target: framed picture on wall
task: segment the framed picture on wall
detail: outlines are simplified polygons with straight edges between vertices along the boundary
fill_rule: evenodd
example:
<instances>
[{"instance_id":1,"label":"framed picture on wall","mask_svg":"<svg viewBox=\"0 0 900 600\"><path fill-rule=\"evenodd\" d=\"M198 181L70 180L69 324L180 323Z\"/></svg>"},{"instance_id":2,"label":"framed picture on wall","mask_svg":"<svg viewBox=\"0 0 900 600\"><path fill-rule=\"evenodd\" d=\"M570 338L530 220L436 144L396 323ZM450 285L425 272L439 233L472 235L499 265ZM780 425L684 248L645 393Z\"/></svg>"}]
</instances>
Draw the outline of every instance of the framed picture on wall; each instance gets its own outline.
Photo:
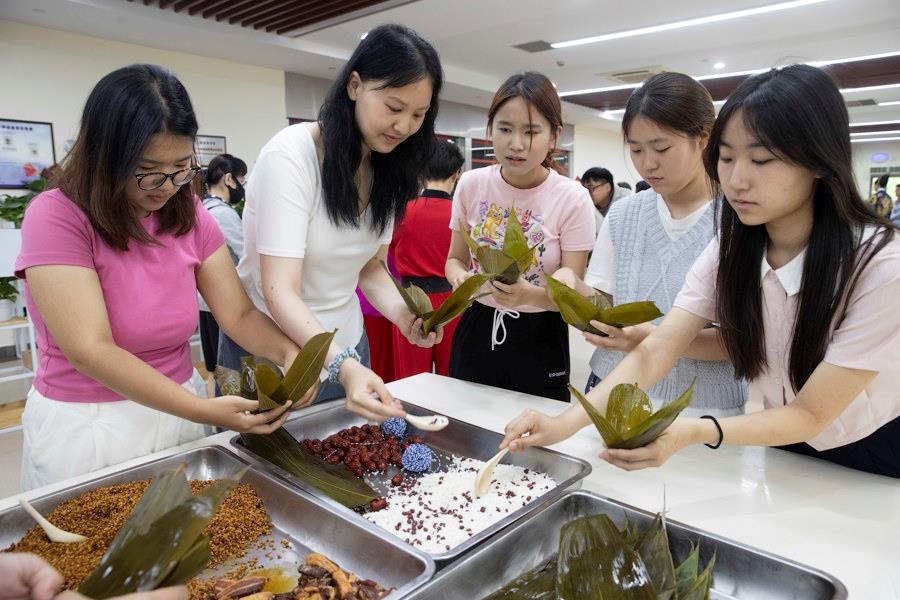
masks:
<instances>
[{"instance_id":1,"label":"framed picture on wall","mask_svg":"<svg viewBox=\"0 0 900 600\"><path fill-rule=\"evenodd\" d=\"M9 119L0 119L0 189L18 189L40 178L42 171L55 163L55 154L52 123Z\"/></svg>"},{"instance_id":2,"label":"framed picture on wall","mask_svg":"<svg viewBox=\"0 0 900 600\"><path fill-rule=\"evenodd\" d=\"M226 136L200 135L196 135L196 147L197 155L200 166L205 167L209 164L210 160L216 156L227 152L226 147Z\"/></svg>"}]
</instances>

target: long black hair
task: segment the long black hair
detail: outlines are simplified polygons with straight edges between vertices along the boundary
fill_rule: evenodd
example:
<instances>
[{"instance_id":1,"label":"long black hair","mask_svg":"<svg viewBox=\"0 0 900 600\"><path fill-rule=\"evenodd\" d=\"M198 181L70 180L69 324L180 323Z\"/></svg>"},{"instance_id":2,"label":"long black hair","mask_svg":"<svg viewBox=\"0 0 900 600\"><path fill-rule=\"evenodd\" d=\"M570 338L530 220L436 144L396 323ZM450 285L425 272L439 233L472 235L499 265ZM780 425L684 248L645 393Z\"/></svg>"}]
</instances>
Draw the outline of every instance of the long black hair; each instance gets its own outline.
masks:
<instances>
[{"instance_id":1,"label":"long black hair","mask_svg":"<svg viewBox=\"0 0 900 600\"><path fill-rule=\"evenodd\" d=\"M750 77L730 95L714 124L704 158L708 176L718 184L719 145L725 127L731 118L739 118L756 139L780 159L809 170L816 175L813 202L813 224L806 252L797 315L793 328L789 365L790 380L795 391L799 391L825 355L833 326L839 321L861 272L872 258L895 235L893 226L872 214L858 192L853 179L848 115L842 96L828 73L807 65L794 65ZM717 315L721 325L721 334L737 376L750 379L759 375L766 364L759 268L769 238L764 224L745 226L727 201L721 203L719 268L717 278ZM876 233L864 243L863 231L866 226L876 227Z\"/></svg>"},{"instance_id":2,"label":"long black hair","mask_svg":"<svg viewBox=\"0 0 900 600\"><path fill-rule=\"evenodd\" d=\"M112 247L125 251L131 239L143 243L155 243L146 231L125 196L125 191L152 136L162 133L195 138L198 128L196 117L187 91L174 74L157 65L137 64L116 70L103 77L92 90L85 104L79 131L71 152L63 162L60 187L86 214L97 232ZM194 226L196 216L191 185L184 185L179 188L160 210L160 231L183 235Z\"/></svg>"},{"instance_id":3,"label":"long black hair","mask_svg":"<svg viewBox=\"0 0 900 600\"><path fill-rule=\"evenodd\" d=\"M325 203L330 220L337 225L359 226L358 202L360 197L355 178L362 158L361 135L354 116L354 103L347 94L347 86L352 73L356 72L363 82L371 81L379 83L380 89L402 87L428 78L432 85L431 102L419 130L387 154L371 152L372 184L369 205L372 212L372 229L381 234L393 218L401 219L407 202L417 195L421 174L435 147L434 128L443 76L439 58L433 47L413 30L405 26L392 24L376 27L361 41L331 87L319 111L318 121L322 130L324 153L322 173Z\"/></svg>"}]
</instances>

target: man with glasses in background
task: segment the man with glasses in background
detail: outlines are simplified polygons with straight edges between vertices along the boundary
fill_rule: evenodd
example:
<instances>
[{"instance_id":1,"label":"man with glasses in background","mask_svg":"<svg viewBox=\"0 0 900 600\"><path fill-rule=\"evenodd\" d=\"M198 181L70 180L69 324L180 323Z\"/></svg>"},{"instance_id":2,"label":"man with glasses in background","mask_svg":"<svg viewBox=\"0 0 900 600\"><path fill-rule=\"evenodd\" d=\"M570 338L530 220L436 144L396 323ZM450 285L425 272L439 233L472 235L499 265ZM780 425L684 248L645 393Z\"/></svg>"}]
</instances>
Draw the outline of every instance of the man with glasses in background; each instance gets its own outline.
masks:
<instances>
[{"instance_id":1,"label":"man with glasses in background","mask_svg":"<svg viewBox=\"0 0 900 600\"><path fill-rule=\"evenodd\" d=\"M608 169L600 167L593 167L584 172L580 180L582 185L589 191L593 203L595 207L596 231L599 231L604 218L613 202L623 197L631 195L632 191L615 185L613 176Z\"/></svg>"}]
</instances>

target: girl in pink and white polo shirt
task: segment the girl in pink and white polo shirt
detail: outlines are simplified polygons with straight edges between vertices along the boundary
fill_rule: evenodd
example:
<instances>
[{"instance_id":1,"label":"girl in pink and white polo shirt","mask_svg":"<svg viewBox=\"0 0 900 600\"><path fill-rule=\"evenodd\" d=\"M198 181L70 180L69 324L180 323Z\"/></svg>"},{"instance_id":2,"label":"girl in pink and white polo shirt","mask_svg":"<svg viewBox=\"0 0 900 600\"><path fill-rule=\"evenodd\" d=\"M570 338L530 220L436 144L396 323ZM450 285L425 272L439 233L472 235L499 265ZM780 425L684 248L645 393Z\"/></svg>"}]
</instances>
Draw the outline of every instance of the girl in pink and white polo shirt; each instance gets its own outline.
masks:
<instances>
[{"instance_id":1,"label":"girl in pink and white polo shirt","mask_svg":"<svg viewBox=\"0 0 900 600\"><path fill-rule=\"evenodd\" d=\"M681 448L696 443L774 446L874 473L900 478L900 319L893 305L900 294L900 237L891 222L872 214L858 193L852 175L848 114L838 88L824 71L805 65L795 65L751 77L729 96L714 125L705 158L708 173L721 187L724 197L718 235L694 265L669 315L588 397L602 412L614 384L636 381L645 388L663 377L686 347L709 322L719 322L722 340L738 376L748 379L764 400L765 411L718 420L678 418L656 441L635 450L605 450L601 457L628 471L661 464ZM554 418L527 412L509 424L504 444L513 448L556 443L590 422L579 405Z\"/></svg>"},{"instance_id":2,"label":"girl in pink and white polo shirt","mask_svg":"<svg viewBox=\"0 0 900 600\"><path fill-rule=\"evenodd\" d=\"M284 423L286 407L256 415L257 402L229 395L205 400L205 384L192 366L189 339L198 326L198 288L221 327L250 350L283 365L293 360L299 348L266 317L254 309L239 282L220 229L187 185L199 170L194 161L194 139L198 126L187 91L173 74L155 65L134 65L111 72L97 84L87 99L78 137L63 166L59 187L37 195L26 211L16 275L27 280L26 302L37 333L40 361L23 415L24 437L22 487L27 490L199 438L207 424L244 432L269 433Z\"/></svg>"}]
</instances>

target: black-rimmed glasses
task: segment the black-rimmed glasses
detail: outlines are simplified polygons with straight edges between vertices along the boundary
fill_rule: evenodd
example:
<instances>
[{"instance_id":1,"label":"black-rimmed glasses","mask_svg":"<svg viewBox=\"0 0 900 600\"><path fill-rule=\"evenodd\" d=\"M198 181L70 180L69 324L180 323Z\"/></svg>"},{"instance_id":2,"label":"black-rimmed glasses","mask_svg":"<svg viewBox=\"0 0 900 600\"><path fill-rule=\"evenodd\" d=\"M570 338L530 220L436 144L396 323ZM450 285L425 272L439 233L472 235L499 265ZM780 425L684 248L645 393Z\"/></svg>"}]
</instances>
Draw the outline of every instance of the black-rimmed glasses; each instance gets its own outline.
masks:
<instances>
[{"instance_id":1,"label":"black-rimmed glasses","mask_svg":"<svg viewBox=\"0 0 900 600\"><path fill-rule=\"evenodd\" d=\"M136 174L134 175L138 182L138 187L145 191L150 191L159 188L165 184L166 180L171 179L172 183L177 187L183 186L191 181L201 171L201 167L194 166L187 169L183 169L172 173L166 173L156 172Z\"/></svg>"}]
</instances>

